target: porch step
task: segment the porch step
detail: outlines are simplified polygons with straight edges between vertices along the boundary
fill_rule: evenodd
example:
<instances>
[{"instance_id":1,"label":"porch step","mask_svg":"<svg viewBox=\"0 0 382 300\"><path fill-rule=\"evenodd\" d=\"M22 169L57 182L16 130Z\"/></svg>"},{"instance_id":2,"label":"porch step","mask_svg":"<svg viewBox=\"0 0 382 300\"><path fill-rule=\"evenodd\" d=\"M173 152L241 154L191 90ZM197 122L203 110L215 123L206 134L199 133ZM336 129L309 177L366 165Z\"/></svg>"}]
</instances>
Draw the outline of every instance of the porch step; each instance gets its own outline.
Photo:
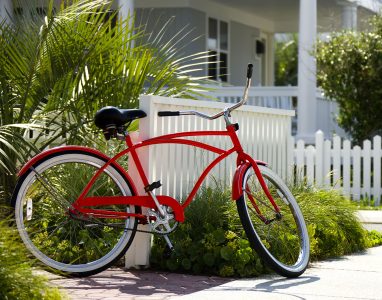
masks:
<instances>
[{"instance_id":1,"label":"porch step","mask_svg":"<svg viewBox=\"0 0 382 300\"><path fill-rule=\"evenodd\" d=\"M376 230L382 232L382 210L359 210L357 214L359 218L365 229L366 229L370 231L372 230Z\"/></svg>"}]
</instances>

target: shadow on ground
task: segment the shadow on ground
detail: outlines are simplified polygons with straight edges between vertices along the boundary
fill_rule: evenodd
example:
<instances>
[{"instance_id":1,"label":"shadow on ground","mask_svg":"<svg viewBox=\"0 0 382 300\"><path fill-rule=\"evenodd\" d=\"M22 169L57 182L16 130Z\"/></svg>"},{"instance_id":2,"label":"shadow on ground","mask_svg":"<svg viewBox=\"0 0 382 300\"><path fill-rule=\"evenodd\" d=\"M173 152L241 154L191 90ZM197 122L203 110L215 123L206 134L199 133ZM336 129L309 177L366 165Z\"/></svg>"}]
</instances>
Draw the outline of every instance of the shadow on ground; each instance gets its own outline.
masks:
<instances>
[{"instance_id":1,"label":"shadow on ground","mask_svg":"<svg viewBox=\"0 0 382 300\"><path fill-rule=\"evenodd\" d=\"M52 283L65 289L70 298L75 299L104 299L120 297L123 299L140 299L142 295L149 299L151 295L156 299L164 299L170 296L180 295L184 295L215 287L219 286L234 280L225 278L201 276L196 276L181 274L136 270L125 271L121 269L110 269L95 275L84 278L71 278L55 277L51 279Z\"/></svg>"}]
</instances>

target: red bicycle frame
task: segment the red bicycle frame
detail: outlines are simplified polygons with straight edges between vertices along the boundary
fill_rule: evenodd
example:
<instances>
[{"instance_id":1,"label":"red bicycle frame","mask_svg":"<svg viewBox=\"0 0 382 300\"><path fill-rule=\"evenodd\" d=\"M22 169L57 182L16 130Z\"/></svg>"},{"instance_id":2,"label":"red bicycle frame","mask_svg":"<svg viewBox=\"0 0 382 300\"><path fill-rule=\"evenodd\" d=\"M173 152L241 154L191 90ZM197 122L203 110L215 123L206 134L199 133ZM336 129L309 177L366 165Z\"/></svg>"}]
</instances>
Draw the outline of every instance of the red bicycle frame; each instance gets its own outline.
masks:
<instances>
[{"instance_id":1,"label":"red bicycle frame","mask_svg":"<svg viewBox=\"0 0 382 300\"><path fill-rule=\"evenodd\" d=\"M217 164L230 155L235 152L237 153L237 169L233 181L233 191L232 196L233 200L237 200L243 193L242 186L242 181L244 173L250 166L252 166L260 183L276 212L280 211L277 205L274 201L266 185L257 164L266 164L260 161L256 161L244 152L236 133L237 128L235 124L231 124L227 126L226 131L198 131L169 134L148 139L134 145L129 135L125 135L125 141L128 148L122 151L108 161L95 173L78 198L72 205L71 212L87 214L101 218L126 218L130 217L147 218L143 215L126 212L118 212L99 209L94 207L109 205L133 205L157 209L156 203L150 194L130 196L86 197L93 184L104 170L111 165L118 165L117 160L125 155L130 154L137 168L139 176L144 186L148 186L149 182L146 176L139 158L137 154L137 150L143 147L158 144L181 144L195 147L210 151L218 155L206 168L200 176L192 190L183 204L181 204L172 197L160 195L155 197L161 205L169 206L173 209L175 221L184 222L184 209L191 203L202 183L208 174ZM234 146L226 151L204 143L187 139L184 137L196 137L198 136L229 136ZM123 171L125 178L130 178L128 174L123 168L118 168ZM132 187L135 192L136 187Z\"/></svg>"},{"instance_id":2,"label":"red bicycle frame","mask_svg":"<svg viewBox=\"0 0 382 300\"><path fill-rule=\"evenodd\" d=\"M241 101L215 115L211 116L195 111L158 112L158 116L196 115L211 120L224 116L226 123L226 131L204 131L184 132L154 137L134 145L129 135L125 133L125 140L127 148L111 158L96 150L90 148L75 146L69 146L54 148L43 152L36 156L25 165L19 173L20 177L38 161L49 155L62 151L79 150L101 157L107 162L96 172L78 197L72 204L68 211L73 215L80 214L104 218L121 218L136 217L142 220L147 220L145 215L138 213L133 213L107 210L98 207L114 205L131 205L150 208L158 211L161 216L165 215L161 206L167 206L173 209L175 221L184 222L184 209L190 204L208 173L221 161L233 153L237 152L237 169L233 178L232 199L237 200L246 192L259 217L265 221L253 196L243 189L244 176L248 169L252 167L263 190L277 213L281 212L271 195L259 169L258 164L265 165L264 161L256 161L249 155L244 152L236 133L238 129L238 124L231 124L229 120L230 112L244 104L247 99L252 73L252 65L248 65L247 74L247 80L243 98ZM202 173L184 203L182 204L172 197L161 195L156 196L152 192L153 185L149 183L137 153L137 149L158 144L179 144L197 147L214 153L218 155L206 168ZM110 166L116 168L124 177L131 186L133 196L100 196L86 197L97 178ZM138 195L137 190L127 171L120 166L117 161L123 156L129 154L133 160L143 186L147 187L147 195ZM231 138L232 146L228 151L201 142L185 139L187 137L197 137L200 136L225 136Z\"/></svg>"}]
</instances>

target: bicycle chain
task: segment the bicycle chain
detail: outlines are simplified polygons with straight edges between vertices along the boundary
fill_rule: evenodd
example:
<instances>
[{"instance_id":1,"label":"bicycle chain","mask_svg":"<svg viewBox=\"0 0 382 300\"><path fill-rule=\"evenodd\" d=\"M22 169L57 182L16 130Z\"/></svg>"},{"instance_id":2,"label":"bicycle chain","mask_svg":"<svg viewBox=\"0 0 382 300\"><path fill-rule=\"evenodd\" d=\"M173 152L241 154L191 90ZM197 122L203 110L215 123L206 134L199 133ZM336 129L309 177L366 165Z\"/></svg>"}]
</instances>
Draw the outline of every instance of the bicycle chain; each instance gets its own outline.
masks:
<instances>
[{"instance_id":1,"label":"bicycle chain","mask_svg":"<svg viewBox=\"0 0 382 300\"><path fill-rule=\"evenodd\" d=\"M167 232L163 233L155 231L149 230L151 231L146 230L134 229L126 228L124 223L115 223L109 224L111 223L105 223L97 220L92 217L92 216L85 218L72 214L70 214L72 218L79 221L91 223L91 225L102 226L112 227L117 228L123 228L125 233L126 232L129 231L133 231L145 233L162 235L166 235L168 234Z\"/></svg>"}]
</instances>

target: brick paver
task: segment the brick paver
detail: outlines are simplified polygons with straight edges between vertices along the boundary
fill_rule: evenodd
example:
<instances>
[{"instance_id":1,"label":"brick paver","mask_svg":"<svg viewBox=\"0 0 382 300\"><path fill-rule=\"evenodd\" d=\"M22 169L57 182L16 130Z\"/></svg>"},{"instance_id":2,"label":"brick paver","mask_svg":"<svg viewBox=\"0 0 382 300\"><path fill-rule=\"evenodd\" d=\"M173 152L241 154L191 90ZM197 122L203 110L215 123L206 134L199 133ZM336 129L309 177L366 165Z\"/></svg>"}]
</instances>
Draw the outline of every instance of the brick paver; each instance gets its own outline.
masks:
<instances>
[{"instance_id":1,"label":"brick paver","mask_svg":"<svg viewBox=\"0 0 382 300\"><path fill-rule=\"evenodd\" d=\"M52 276L51 282L65 290L70 299L77 300L83 300L90 299L95 300L124 299L144 300L148 299L153 300L159 300L171 298L173 296L184 295L211 288L234 280L230 279L216 277L196 276L181 274L160 272L131 270L127 271L120 269L110 269L95 275L84 278L65 278L57 276Z\"/></svg>"}]
</instances>

